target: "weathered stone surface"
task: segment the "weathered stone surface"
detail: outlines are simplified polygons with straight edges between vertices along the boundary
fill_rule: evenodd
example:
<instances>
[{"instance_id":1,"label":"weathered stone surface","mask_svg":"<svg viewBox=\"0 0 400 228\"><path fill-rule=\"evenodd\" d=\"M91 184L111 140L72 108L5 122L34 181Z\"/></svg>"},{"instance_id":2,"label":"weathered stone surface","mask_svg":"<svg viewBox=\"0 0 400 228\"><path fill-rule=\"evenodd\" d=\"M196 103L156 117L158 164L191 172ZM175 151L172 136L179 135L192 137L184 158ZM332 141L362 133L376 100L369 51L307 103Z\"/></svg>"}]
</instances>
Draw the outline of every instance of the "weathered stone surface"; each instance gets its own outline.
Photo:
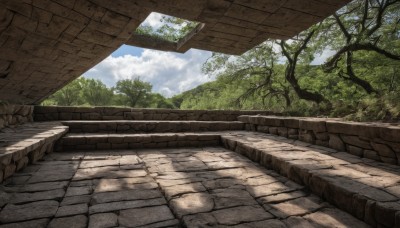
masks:
<instances>
[{"instance_id":1,"label":"weathered stone surface","mask_svg":"<svg viewBox=\"0 0 400 228\"><path fill-rule=\"evenodd\" d=\"M231 227L240 228L266 228L264 227L273 228L284 228L288 227L281 221L276 219L268 219L270 220L266 220L257 222L244 223L237 225Z\"/></svg>"},{"instance_id":2,"label":"weathered stone surface","mask_svg":"<svg viewBox=\"0 0 400 228\"><path fill-rule=\"evenodd\" d=\"M382 203L378 202L376 205L375 216L376 221L379 223L389 227L393 227L395 225L396 217L395 219L396 213L400 212L400 203L396 202L388 202Z\"/></svg>"},{"instance_id":3,"label":"weathered stone surface","mask_svg":"<svg viewBox=\"0 0 400 228\"><path fill-rule=\"evenodd\" d=\"M344 212L337 209L328 208L305 216L306 219L310 221L313 225L317 226L328 227L356 227L365 228L369 227L368 225L356 219L350 215Z\"/></svg>"},{"instance_id":4,"label":"weathered stone surface","mask_svg":"<svg viewBox=\"0 0 400 228\"><path fill-rule=\"evenodd\" d=\"M377 151L380 156L391 158L396 158L396 155L394 151L388 146L384 144L382 144L371 142L371 144L374 150Z\"/></svg>"},{"instance_id":5,"label":"weathered stone surface","mask_svg":"<svg viewBox=\"0 0 400 228\"><path fill-rule=\"evenodd\" d=\"M99 213L116 211L121 210L134 208L138 208L150 206L156 206L166 204L166 200L163 198L154 198L156 199L143 200L127 201L113 202L101 204L97 204L89 207L89 214Z\"/></svg>"},{"instance_id":6,"label":"weathered stone surface","mask_svg":"<svg viewBox=\"0 0 400 228\"><path fill-rule=\"evenodd\" d=\"M338 135L334 134L330 134L329 137L329 147L335 149L339 151L345 151L345 145L341 138Z\"/></svg>"},{"instance_id":7,"label":"weathered stone surface","mask_svg":"<svg viewBox=\"0 0 400 228\"><path fill-rule=\"evenodd\" d=\"M101 179L96 188L94 192L96 193L100 192L117 191L125 190L146 189L153 189L158 187L156 183L154 183L152 179L148 177L139 177L137 178L131 178L109 179Z\"/></svg>"},{"instance_id":8,"label":"weathered stone surface","mask_svg":"<svg viewBox=\"0 0 400 228\"><path fill-rule=\"evenodd\" d=\"M215 217L219 224L228 225L235 225L239 223L257 221L269 219L273 218L273 215L265 211L259 206L255 206L244 206L218 210L212 212L213 216Z\"/></svg>"},{"instance_id":9,"label":"weathered stone surface","mask_svg":"<svg viewBox=\"0 0 400 228\"><path fill-rule=\"evenodd\" d=\"M62 189L55 189L57 190L44 191L40 192L28 193L16 193L12 194L12 196L9 202L9 203L18 204L43 200L56 200L60 199L64 197L65 191Z\"/></svg>"},{"instance_id":10,"label":"weathered stone surface","mask_svg":"<svg viewBox=\"0 0 400 228\"><path fill-rule=\"evenodd\" d=\"M212 198L209 194L205 193L192 193L190 194L186 194L178 198L170 200L170 205L172 209L180 218L185 215L190 214L198 213L207 212L211 211L214 207L214 203Z\"/></svg>"},{"instance_id":11,"label":"weathered stone surface","mask_svg":"<svg viewBox=\"0 0 400 228\"><path fill-rule=\"evenodd\" d=\"M176 196L178 196L187 193L191 193L202 192L206 191L205 187L200 183L191 183L189 184L185 184L172 186L170 187L166 187L163 189L165 193L167 199L170 199Z\"/></svg>"},{"instance_id":12,"label":"weathered stone surface","mask_svg":"<svg viewBox=\"0 0 400 228\"><path fill-rule=\"evenodd\" d=\"M288 218L282 221L287 225L287 227L299 228L308 227L313 227L313 225L307 220L301 217L293 216Z\"/></svg>"},{"instance_id":13,"label":"weathered stone surface","mask_svg":"<svg viewBox=\"0 0 400 228\"><path fill-rule=\"evenodd\" d=\"M77 205L72 205L62 206L58 209L56 214L55 217L63 217L75 215L81 214L85 214L88 212L88 208L87 204L75 204Z\"/></svg>"},{"instance_id":14,"label":"weathered stone surface","mask_svg":"<svg viewBox=\"0 0 400 228\"><path fill-rule=\"evenodd\" d=\"M258 204L257 203L251 196L247 191L240 189L228 189L224 190L220 189L218 190L213 190L212 194L214 198L214 205L215 203L214 209L219 209L237 206L254 205Z\"/></svg>"},{"instance_id":15,"label":"weathered stone surface","mask_svg":"<svg viewBox=\"0 0 400 228\"><path fill-rule=\"evenodd\" d=\"M295 216L308 214L315 211L319 209L324 206L321 204L321 200L316 197L302 197L300 198L281 203L268 205L273 209L269 210L269 211L277 217L280 218L286 218L291 216Z\"/></svg>"},{"instance_id":16,"label":"weathered stone surface","mask_svg":"<svg viewBox=\"0 0 400 228\"><path fill-rule=\"evenodd\" d=\"M72 172L57 172L59 173L52 171L48 171L44 172L40 172L36 173L30 178L28 182L31 183L45 182L49 182L60 181L69 180L73 177L74 173Z\"/></svg>"},{"instance_id":17,"label":"weathered stone surface","mask_svg":"<svg viewBox=\"0 0 400 228\"><path fill-rule=\"evenodd\" d=\"M336 217L330 217L321 225L326 226L348 224L348 220L360 222L350 215L340 216L343 212L304 191L304 187L281 175L287 175L303 182L308 187L331 202L361 219L374 218L367 223L385 226L396 223L397 209L384 204L376 206L376 201L394 202L398 201L397 186L399 180L396 167L381 164L344 153L287 140L280 137L257 133L233 132L227 134L230 140L234 140L246 149L254 148L247 156L272 165L280 174L270 169L266 169L252 162L247 158L234 152L219 148L208 147L198 148L165 149L89 152L79 158L85 161L114 161L101 163L97 166L90 162L84 163L95 168L90 168L102 173L101 177L95 175L91 178L77 181L45 182L22 185L10 182L4 189L12 194L41 194L46 192L46 186L53 189L47 191L70 190L72 196L64 196L60 198L61 206L56 205L53 214L31 219L54 218L52 223L78 215L88 215L90 227L132 226L137 223L147 227L174 227L180 224L190 227L224 226L247 227L283 227L287 224L310 226L317 225L312 215L331 208ZM26 173L16 177L29 177L38 173L60 170L78 169L74 156L67 157L54 155L45 162L40 162ZM147 170L145 176L129 178L108 178L105 172L118 172L124 170L123 166L138 162L144 167L133 170ZM226 164L226 168L193 170L185 167L195 165L203 163L210 167L216 167L215 163ZM179 172L155 168L165 164L184 168ZM83 225L82 218L76 221L62 220L65 224L57 223L71 227L75 222ZM6 198L3 204L7 204L0 214L0 218L10 205ZM112 165L115 160L124 161L122 166ZM92 195L78 195L89 193L86 189L96 189ZM153 213L163 207L168 213ZM162 218L168 214L173 217ZM86 216L84 226L88 225ZM116 220L120 214L120 223ZM313 219L305 218L310 215ZM180 219L175 219L174 214Z\"/></svg>"},{"instance_id":18,"label":"weathered stone surface","mask_svg":"<svg viewBox=\"0 0 400 228\"><path fill-rule=\"evenodd\" d=\"M36 202L20 205L7 204L4 209L0 213L0 220L2 223L6 223L24 221L34 219L51 217L55 215L58 208L59 203L56 201L39 201Z\"/></svg>"},{"instance_id":19,"label":"weathered stone surface","mask_svg":"<svg viewBox=\"0 0 400 228\"><path fill-rule=\"evenodd\" d=\"M24 222L14 223L4 224L0 226L0 227L5 228L46 228L50 220L51 219L39 219L37 220L33 220Z\"/></svg>"},{"instance_id":20,"label":"weathered stone surface","mask_svg":"<svg viewBox=\"0 0 400 228\"><path fill-rule=\"evenodd\" d=\"M81 195L79 196L66 197L64 198L63 199L61 203L60 206L71 205L76 204L89 203L91 198L91 195Z\"/></svg>"},{"instance_id":21,"label":"weathered stone surface","mask_svg":"<svg viewBox=\"0 0 400 228\"><path fill-rule=\"evenodd\" d=\"M133 209L125 210L121 211L119 216L118 219L120 225L125 226L129 226L131 227L142 226L154 223L175 219L175 218L168 207L166 206L158 206L156 207L152 207Z\"/></svg>"},{"instance_id":22,"label":"weathered stone surface","mask_svg":"<svg viewBox=\"0 0 400 228\"><path fill-rule=\"evenodd\" d=\"M85 228L87 225L87 217L84 215L78 215L76 216L59 218L55 218L49 223L48 227L51 228L72 228L70 227L79 228Z\"/></svg>"},{"instance_id":23,"label":"weathered stone surface","mask_svg":"<svg viewBox=\"0 0 400 228\"><path fill-rule=\"evenodd\" d=\"M66 181L62 181L58 182L48 182L32 184L28 184L21 186L11 186L6 188L6 191L11 192L36 192L53 190L60 189L64 189L68 184L68 182Z\"/></svg>"},{"instance_id":24,"label":"weathered stone surface","mask_svg":"<svg viewBox=\"0 0 400 228\"><path fill-rule=\"evenodd\" d=\"M140 200L158 198L163 196L159 190L144 189L146 190L123 190L115 192L106 192L98 193L94 194L91 200L92 205L110 202L123 201L136 200Z\"/></svg>"},{"instance_id":25,"label":"weathered stone surface","mask_svg":"<svg viewBox=\"0 0 400 228\"><path fill-rule=\"evenodd\" d=\"M186 226L189 227L205 227L209 226L210 227L218 225L218 223L215 217L210 213L200 213L192 215L187 215L183 217L183 221Z\"/></svg>"},{"instance_id":26,"label":"weathered stone surface","mask_svg":"<svg viewBox=\"0 0 400 228\"><path fill-rule=\"evenodd\" d=\"M259 198L258 201L262 203L278 203L280 202L298 198L306 195L306 193L301 191L296 191L294 192L282 193L280 194L272 195Z\"/></svg>"},{"instance_id":27,"label":"weathered stone surface","mask_svg":"<svg viewBox=\"0 0 400 228\"><path fill-rule=\"evenodd\" d=\"M272 183L267 185L253 186L249 186L247 187L247 191L254 197L258 198L259 197L277 194L280 193L288 192L294 190L294 189L287 186L279 182L275 183Z\"/></svg>"},{"instance_id":28,"label":"weathered stone surface","mask_svg":"<svg viewBox=\"0 0 400 228\"><path fill-rule=\"evenodd\" d=\"M97 214L94 214L90 216L89 221L89 228L94 228L103 227L105 228L110 227L114 227L118 226L118 215L117 215L113 213L101 213Z\"/></svg>"},{"instance_id":29,"label":"weathered stone surface","mask_svg":"<svg viewBox=\"0 0 400 228\"><path fill-rule=\"evenodd\" d=\"M91 186L86 186L82 187L69 187L66 192L65 196L68 197L73 196L86 195L91 194L93 190Z\"/></svg>"},{"instance_id":30,"label":"weathered stone surface","mask_svg":"<svg viewBox=\"0 0 400 228\"><path fill-rule=\"evenodd\" d=\"M362 140L357 136L345 135L342 134L341 137L343 141L347 144L353 145L359 147L366 149L372 149L372 148L369 142Z\"/></svg>"}]
</instances>

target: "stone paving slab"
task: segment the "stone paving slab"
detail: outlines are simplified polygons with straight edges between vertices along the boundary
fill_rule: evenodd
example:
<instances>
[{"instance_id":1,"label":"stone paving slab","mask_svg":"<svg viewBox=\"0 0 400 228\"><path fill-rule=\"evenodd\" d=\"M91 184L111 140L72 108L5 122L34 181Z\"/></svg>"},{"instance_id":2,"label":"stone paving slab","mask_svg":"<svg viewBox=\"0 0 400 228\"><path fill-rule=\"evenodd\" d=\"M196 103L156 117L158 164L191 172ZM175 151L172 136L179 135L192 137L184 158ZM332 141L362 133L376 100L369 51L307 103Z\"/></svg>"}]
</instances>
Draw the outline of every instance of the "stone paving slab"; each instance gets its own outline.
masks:
<instances>
[{"instance_id":1,"label":"stone paving slab","mask_svg":"<svg viewBox=\"0 0 400 228\"><path fill-rule=\"evenodd\" d=\"M202 148L152 149L64 153L52 153L34 165L36 169L28 168L16 174L26 177L18 182L9 181L1 186L1 195L0 227L214 227L296 227L300 224L307 224L302 227L369 227L365 223L345 212L338 209L307 191L301 186L273 171L264 168L238 153L219 147L204 147ZM69 173L68 179L62 175L57 179L39 181L38 177L51 173ZM25 194L34 194L30 201ZM125 172L129 175L114 175ZM130 170L125 166L132 165ZM225 163L230 165L215 165Z\"/></svg>"}]
</instances>

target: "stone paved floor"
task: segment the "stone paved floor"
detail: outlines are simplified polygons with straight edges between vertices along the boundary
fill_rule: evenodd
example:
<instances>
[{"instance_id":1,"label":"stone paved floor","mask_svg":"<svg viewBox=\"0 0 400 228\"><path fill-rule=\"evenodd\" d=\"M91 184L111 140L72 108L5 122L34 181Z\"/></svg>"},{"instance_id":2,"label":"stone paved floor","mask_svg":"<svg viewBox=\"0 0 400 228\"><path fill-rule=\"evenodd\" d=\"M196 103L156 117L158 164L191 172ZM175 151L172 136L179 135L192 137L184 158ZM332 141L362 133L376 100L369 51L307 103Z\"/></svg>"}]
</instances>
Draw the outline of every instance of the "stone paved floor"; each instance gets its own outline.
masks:
<instances>
[{"instance_id":1,"label":"stone paved floor","mask_svg":"<svg viewBox=\"0 0 400 228\"><path fill-rule=\"evenodd\" d=\"M237 227L367 227L367 225L309 193L301 186L269 170L264 169L241 155L219 147L166 149L70 153L54 153L46 156L44 161L29 166L7 181L2 187L0 198L0 227L75 227L224 227L228 226Z\"/></svg>"}]
</instances>

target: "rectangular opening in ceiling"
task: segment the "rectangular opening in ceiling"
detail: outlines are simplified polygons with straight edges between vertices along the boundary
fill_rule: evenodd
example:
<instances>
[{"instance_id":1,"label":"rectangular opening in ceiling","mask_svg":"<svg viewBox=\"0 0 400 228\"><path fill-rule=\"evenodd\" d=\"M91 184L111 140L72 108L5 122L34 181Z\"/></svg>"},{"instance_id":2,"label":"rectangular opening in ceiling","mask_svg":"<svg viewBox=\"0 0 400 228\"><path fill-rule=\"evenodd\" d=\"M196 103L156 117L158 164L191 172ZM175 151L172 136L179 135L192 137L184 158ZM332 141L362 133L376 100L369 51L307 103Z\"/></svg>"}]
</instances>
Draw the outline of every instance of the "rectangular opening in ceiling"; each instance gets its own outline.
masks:
<instances>
[{"instance_id":1,"label":"rectangular opening in ceiling","mask_svg":"<svg viewBox=\"0 0 400 228\"><path fill-rule=\"evenodd\" d=\"M135 34L140 35L152 36L152 37L164 40L171 42L177 42L192 32L192 30L196 28L199 24L199 22L191 21L171 16L159 13L153 12L147 17L145 21L143 21L141 25L136 29Z\"/></svg>"}]
</instances>

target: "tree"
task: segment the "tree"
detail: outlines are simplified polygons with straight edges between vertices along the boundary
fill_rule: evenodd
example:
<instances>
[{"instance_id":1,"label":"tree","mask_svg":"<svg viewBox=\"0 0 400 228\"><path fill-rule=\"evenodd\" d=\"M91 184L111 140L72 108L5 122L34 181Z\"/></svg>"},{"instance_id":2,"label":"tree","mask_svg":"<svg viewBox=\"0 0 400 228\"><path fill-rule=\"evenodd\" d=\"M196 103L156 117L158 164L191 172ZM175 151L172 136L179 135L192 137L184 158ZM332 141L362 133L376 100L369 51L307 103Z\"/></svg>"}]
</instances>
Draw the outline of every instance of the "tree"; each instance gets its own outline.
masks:
<instances>
[{"instance_id":1,"label":"tree","mask_svg":"<svg viewBox=\"0 0 400 228\"><path fill-rule=\"evenodd\" d=\"M151 102L150 107L155 108L159 108L172 109L176 107L170 101L160 94L158 93L153 93L150 98L151 100Z\"/></svg>"},{"instance_id":2,"label":"tree","mask_svg":"<svg viewBox=\"0 0 400 228\"><path fill-rule=\"evenodd\" d=\"M89 105L96 106L100 106L109 105L111 101L113 96L113 92L112 89L107 88L106 85L99 80L91 79L87 79L83 81L82 82L82 94L83 98Z\"/></svg>"},{"instance_id":3,"label":"tree","mask_svg":"<svg viewBox=\"0 0 400 228\"><path fill-rule=\"evenodd\" d=\"M289 83L292 87L300 99L304 99L310 101L316 102L318 104L327 100L321 94L315 91L310 91L301 87L299 84L298 79L296 75L296 68L298 65L299 58L301 58L301 54L307 49L307 47L318 28L312 28L308 30L299 34L296 39L295 39L289 44L281 39L280 44L282 54L286 57L287 61L287 65L285 74L285 78ZM307 55L305 59L311 59Z\"/></svg>"},{"instance_id":4,"label":"tree","mask_svg":"<svg viewBox=\"0 0 400 228\"><path fill-rule=\"evenodd\" d=\"M400 18L400 0L359 0L351 3L333 15L334 20L329 20L332 25L328 36L342 37L345 41L336 45L336 52L325 65L326 72L331 72L335 69L341 78L352 82L360 86L369 94L378 92L369 81L357 75L354 66L357 61L356 52L373 52L387 58L394 60L400 60L400 49L394 50L392 45L388 45L399 38L399 30L398 25Z\"/></svg>"},{"instance_id":5,"label":"tree","mask_svg":"<svg viewBox=\"0 0 400 228\"><path fill-rule=\"evenodd\" d=\"M123 94L126 96L127 100L127 104L131 107L144 107L148 106L150 100L150 96L152 88L152 84L143 81L138 77L132 80L129 79L123 80L118 81L115 88L117 93Z\"/></svg>"},{"instance_id":6,"label":"tree","mask_svg":"<svg viewBox=\"0 0 400 228\"><path fill-rule=\"evenodd\" d=\"M82 83L85 79L81 77L75 80L74 80L70 83L54 94L48 99L52 100L55 104L55 105L64 106L81 105L83 102L81 95L82 85Z\"/></svg>"}]
</instances>

